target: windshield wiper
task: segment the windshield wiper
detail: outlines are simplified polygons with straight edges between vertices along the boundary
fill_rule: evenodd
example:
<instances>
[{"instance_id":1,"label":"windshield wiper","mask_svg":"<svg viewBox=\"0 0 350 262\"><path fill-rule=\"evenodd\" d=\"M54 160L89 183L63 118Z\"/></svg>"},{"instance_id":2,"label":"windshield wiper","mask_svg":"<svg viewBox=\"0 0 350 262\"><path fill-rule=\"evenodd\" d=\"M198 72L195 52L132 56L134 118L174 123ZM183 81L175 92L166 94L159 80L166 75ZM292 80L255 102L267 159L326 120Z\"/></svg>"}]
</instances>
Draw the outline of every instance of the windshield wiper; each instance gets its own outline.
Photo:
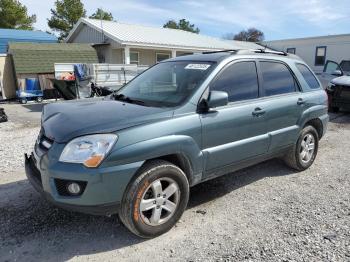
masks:
<instances>
[{"instance_id":1,"label":"windshield wiper","mask_svg":"<svg viewBox=\"0 0 350 262\"><path fill-rule=\"evenodd\" d=\"M124 95L125 94L113 94L112 97L116 100L125 102L133 104L137 104L141 105L146 106L146 103L145 102L141 100L133 99Z\"/></svg>"}]
</instances>

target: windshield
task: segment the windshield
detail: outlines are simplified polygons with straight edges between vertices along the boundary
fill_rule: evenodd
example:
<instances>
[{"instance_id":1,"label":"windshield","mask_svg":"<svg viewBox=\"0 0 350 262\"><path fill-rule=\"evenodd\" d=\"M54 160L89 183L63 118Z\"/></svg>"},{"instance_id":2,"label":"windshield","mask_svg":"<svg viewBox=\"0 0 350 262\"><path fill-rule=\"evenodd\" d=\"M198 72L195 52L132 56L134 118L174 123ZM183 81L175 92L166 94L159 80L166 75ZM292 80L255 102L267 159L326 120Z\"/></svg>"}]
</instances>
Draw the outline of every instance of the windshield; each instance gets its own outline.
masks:
<instances>
[{"instance_id":1,"label":"windshield","mask_svg":"<svg viewBox=\"0 0 350 262\"><path fill-rule=\"evenodd\" d=\"M114 99L119 99L130 103L135 102L146 106L163 107L174 107L180 105L188 98L189 98L205 79L209 73L213 70L214 66L213 62L206 62L177 61L173 62L165 62L157 64L137 77L126 85L114 95Z\"/></svg>"}]
</instances>

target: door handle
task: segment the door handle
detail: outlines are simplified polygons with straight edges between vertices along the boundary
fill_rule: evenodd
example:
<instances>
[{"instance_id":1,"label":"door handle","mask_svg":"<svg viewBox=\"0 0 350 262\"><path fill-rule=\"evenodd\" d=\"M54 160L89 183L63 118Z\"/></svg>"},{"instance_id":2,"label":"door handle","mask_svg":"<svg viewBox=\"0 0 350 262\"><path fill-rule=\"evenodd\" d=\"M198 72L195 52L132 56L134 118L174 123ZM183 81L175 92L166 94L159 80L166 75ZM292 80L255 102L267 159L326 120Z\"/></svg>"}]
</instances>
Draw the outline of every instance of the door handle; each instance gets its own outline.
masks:
<instances>
[{"instance_id":1,"label":"door handle","mask_svg":"<svg viewBox=\"0 0 350 262\"><path fill-rule=\"evenodd\" d=\"M298 105L304 105L305 103L305 101L301 98L299 98L297 102Z\"/></svg>"},{"instance_id":2,"label":"door handle","mask_svg":"<svg viewBox=\"0 0 350 262\"><path fill-rule=\"evenodd\" d=\"M252 113L253 116L258 117L264 114L265 114L265 110L262 109L258 107L257 108L256 107Z\"/></svg>"}]
</instances>

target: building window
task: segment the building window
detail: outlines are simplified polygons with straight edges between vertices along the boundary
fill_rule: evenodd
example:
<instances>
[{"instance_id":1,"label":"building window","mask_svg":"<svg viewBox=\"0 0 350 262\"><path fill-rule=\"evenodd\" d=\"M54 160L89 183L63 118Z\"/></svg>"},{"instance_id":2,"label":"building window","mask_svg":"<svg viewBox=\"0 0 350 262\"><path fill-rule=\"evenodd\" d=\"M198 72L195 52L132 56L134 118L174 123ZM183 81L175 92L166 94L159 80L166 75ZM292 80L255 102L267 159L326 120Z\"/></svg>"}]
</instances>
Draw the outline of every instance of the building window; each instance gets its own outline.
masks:
<instances>
[{"instance_id":1,"label":"building window","mask_svg":"<svg viewBox=\"0 0 350 262\"><path fill-rule=\"evenodd\" d=\"M326 56L326 46L319 46L321 47L316 47L315 62L315 66L323 66L325 64Z\"/></svg>"},{"instance_id":2,"label":"building window","mask_svg":"<svg viewBox=\"0 0 350 262\"><path fill-rule=\"evenodd\" d=\"M295 54L296 52L296 48L287 48L287 51L286 52L291 54Z\"/></svg>"},{"instance_id":3,"label":"building window","mask_svg":"<svg viewBox=\"0 0 350 262\"><path fill-rule=\"evenodd\" d=\"M156 53L156 63L157 63L170 58L170 54L164 53Z\"/></svg>"},{"instance_id":4,"label":"building window","mask_svg":"<svg viewBox=\"0 0 350 262\"><path fill-rule=\"evenodd\" d=\"M138 66L139 62L139 52L134 51L130 51L130 64L137 64Z\"/></svg>"}]
</instances>

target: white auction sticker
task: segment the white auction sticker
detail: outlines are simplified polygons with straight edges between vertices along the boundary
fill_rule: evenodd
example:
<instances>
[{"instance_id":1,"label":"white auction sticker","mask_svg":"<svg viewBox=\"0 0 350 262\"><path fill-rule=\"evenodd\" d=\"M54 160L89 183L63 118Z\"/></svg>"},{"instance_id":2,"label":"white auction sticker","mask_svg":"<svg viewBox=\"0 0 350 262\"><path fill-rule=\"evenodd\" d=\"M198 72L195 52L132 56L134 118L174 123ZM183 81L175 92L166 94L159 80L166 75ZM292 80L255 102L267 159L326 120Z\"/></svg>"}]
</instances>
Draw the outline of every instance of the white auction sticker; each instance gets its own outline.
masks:
<instances>
[{"instance_id":1,"label":"white auction sticker","mask_svg":"<svg viewBox=\"0 0 350 262\"><path fill-rule=\"evenodd\" d=\"M202 70L207 70L210 66L210 64L189 64L184 68L187 69Z\"/></svg>"}]
</instances>

